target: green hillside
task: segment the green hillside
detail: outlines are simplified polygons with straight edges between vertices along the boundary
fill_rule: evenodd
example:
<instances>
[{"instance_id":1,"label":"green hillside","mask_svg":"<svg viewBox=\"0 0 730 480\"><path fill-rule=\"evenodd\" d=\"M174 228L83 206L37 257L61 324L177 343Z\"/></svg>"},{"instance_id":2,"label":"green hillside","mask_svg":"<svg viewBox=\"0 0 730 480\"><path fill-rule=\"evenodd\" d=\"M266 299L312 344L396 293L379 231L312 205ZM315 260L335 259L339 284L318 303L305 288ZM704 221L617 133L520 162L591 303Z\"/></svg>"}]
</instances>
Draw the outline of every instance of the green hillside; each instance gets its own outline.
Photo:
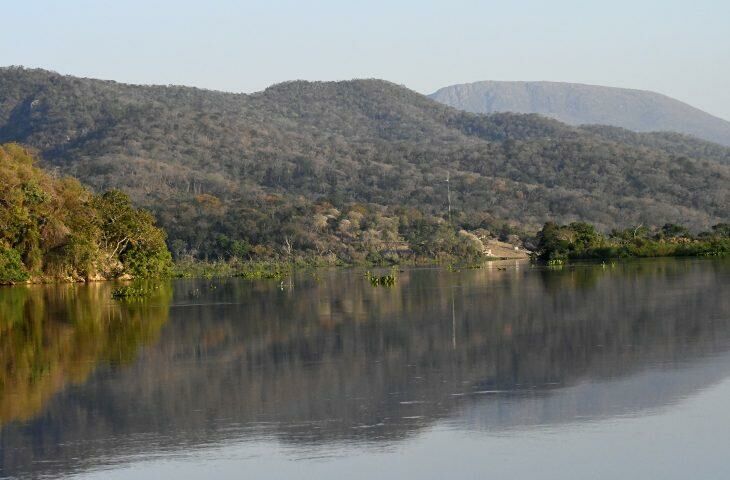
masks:
<instances>
[{"instance_id":1,"label":"green hillside","mask_svg":"<svg viewBox=\"0 0 730 480\"><path fill-rule=\"evenodd\" d=\"M47 71L9 68L0 69L0 142L15 141L37 148L45 166L75 176L98 191L119 188L128 193L136 204L152 210L168 233L175 254L191 253L200 257L230 255L232 246L277 251L287 248L324 254L351 255L365 243L381 250L403 239L422 246L416 237L428 236L448 219L447 175L451 194L451 230L483 228L494 234L509 225L536 231L545 221L588 221L603 229L639 224L660 225L671 221L698 231L727 220L730 203L730 149L681 135L635 133L608 127L576 128L535 115L502 114L482 115L460 112L400 86L376 79L341 82L288 82L251 95L216 92L184 87L138 86L58 75ZM334 242L336 238L346 251L332 252Z\"/></svg>"}]
</instances>

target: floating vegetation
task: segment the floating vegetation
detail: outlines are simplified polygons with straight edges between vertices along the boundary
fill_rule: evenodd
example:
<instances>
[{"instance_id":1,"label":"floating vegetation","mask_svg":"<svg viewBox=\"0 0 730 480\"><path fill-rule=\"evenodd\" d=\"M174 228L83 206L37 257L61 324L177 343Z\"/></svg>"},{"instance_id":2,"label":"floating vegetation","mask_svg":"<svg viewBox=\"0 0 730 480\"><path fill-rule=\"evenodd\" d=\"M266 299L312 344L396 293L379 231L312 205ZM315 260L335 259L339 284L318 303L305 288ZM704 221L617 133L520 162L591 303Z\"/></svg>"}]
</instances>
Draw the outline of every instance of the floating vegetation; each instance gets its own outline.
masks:
<instances>
[{"instance_id":1,"label":"floating vegetation","mask_svg":"<svg viewBox=\"0 0 730 480\"><path fill-rule=\"evenodd\" d=\"M368 279L372 286L388 286L386 287L394 286L397 280L397 270L391 270L391 274L382 276L374 275L368 270L365 275L367 279Z\"/></svg>"},{"instance_id":2,"label":"floating vegetation","mask_svg":"<svg viewBox=\"0 0 730 480\"><path fill-rule=\"evenodd\" d=\"M181 260L175 263L173 271L173 276L179 278L203 278L208 279L228 277L234 276L236 272L234 265L230 262L217 261L213 262L207 262L191 260Z\"/></svg>"},{"instance_id":3,"label":"floating vegetation","mask_svg":"<svg viewBox=\"0 0 730 480\"><path fill-rule=\"evenodd\" d=\"M175 266L174 276L181 278L203 278L209 280L226 277L238 277L248 279L269 279L282 280L291 274L294 266L290 262L274 261L261 261L227 262L222 261L212 262L180 261Z\"/></svg>"},{"instance_id":4,"label":"floating vegetation","mask_svg":"<svg viewBox=\"0 0 730 480\"><path fill-rule=\"evenodd\" d=\"M291 274L292 270L292 266L289 264L277 262L262 262L258 263L254 263L246 264L244 268L237 272L236 276L247 279L266 279L283 280Z\"/></svg>"},{"instance_id":5,"label":"floating vegetation","mask_svg":"<svg viewBox=\"0 0 730 480\"><path fill-rule=\"evenodd\" d=\"M446 264L444 268L449 272L454 273L462 273L463 271L484 269L486 265L485 263L450 263Z\"/></svg>"},{"instance_id":6,"label":"floating vegetation","mask_svg":"<svg viewBox=\"0 0 730 480\"><path fill-rule=\"evenodd\" d=\"M142 299L150 296L159 287L151 287L144 285L141 283L134 283L130 285L124 285L112 290L111 295L112 299L122 300L123 299Z\"/></svg>"}]
</instances>

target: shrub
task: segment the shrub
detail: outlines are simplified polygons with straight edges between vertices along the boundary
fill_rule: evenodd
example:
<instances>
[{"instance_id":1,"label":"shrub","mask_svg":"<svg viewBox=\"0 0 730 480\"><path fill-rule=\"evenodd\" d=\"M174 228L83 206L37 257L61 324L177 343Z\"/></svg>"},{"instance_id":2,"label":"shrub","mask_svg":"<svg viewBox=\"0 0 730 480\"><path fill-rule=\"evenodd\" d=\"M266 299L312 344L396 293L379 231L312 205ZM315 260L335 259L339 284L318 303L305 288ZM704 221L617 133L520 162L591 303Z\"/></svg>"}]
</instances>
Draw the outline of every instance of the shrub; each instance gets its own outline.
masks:
<instances>
[{"instance_id":1,"label":"shrub","mask_svg":"<svg viewBox=\"0 0 730 480\"><path fill-rule=\"evenodd\" d=\"M15 249L0 246L0 283L12 283L26 281L29 277L28 273L25 268L20 255Z\"/></svg>"}]
</instances>

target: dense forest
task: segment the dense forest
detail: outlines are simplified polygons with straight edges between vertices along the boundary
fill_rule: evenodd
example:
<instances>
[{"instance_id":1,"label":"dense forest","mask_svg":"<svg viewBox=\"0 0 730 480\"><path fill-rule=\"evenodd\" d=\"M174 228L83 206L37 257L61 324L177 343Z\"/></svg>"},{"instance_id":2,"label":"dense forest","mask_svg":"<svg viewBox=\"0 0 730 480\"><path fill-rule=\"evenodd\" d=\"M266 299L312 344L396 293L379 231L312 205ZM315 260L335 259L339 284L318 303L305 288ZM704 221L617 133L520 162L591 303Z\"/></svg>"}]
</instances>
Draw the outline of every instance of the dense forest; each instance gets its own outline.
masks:
<instances>
[{"instance_id":1,"label":"dense forest","mask_svg":"<svg viewBox=\"0 0 730 480\"><path fill-rule=\"evenodd\" d=\"M700 232L727 220L730 203L730 149L679 134L639 134L611 127L573 127L536 115L465 113L442 105L404 87L375 79L340 82L289 82L249 95L167 86L138 86L64 76L41 70L0 68L0 142L17 141L37 149L46 168L76 177L98 192L121 188L136 205L151 210L168 233L168 243L175 256L214 259L254 253L267 255L314 254L348 259L387 252L391 246L406 243L426 251L471 249L458 232L482 229L492 237L537 230L546 222L589 221L602 231L642 224L678 223ZM440 229L445 238L434 245L422 240Z\"/></svg>"},{"instance_id":2,"label":"dense forest","mask_svg":"<svg viewBox=\"0 0 730 480\"><path fill-rule=\"evenodd\" d=\"M166 274L171 264L169 251L166 247L164 232L156 226L151 214L133 207L129 198L120 191L109 191L100 195L95 195L73 178L50 176L34 165L35 160L27 150L16 144L0 145L0 283L8 283L57 279L77 280L104 279L132 276L140 277Z\"/></svg>"}]
</instances>

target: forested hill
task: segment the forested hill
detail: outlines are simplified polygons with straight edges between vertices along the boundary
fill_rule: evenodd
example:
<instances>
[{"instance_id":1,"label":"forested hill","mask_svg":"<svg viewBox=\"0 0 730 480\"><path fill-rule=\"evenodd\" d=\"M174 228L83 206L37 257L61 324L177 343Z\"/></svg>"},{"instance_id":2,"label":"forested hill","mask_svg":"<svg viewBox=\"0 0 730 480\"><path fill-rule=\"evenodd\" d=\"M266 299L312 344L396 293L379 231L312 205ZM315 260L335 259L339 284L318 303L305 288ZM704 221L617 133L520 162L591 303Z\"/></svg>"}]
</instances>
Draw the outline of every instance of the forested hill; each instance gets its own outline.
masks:
<instances>
[{"instance_id":1,"label":"forested hill","mask_svg":"<svg viewBox=\"0 0 730 480\"><path fill-rule=\"evenodd\" d=\"M714 116L673 98L653 92L647 91L560 82L531 82L484 81L445 87L430 95L433 99L453 107L476 113L512 112L521 113L538 113L572 125L591 124L612 125L640 132L655 131L670 131L693 135L711 141L730 146L730 122Z\"/></svg>"},{"instance_id":2,"label":"forested hill","mask_svg":"<svg viewBox=\"0 0 730 480\"><path fill-rule=\"evenodd\" d=\"M600 228L634 224L681 223L698 230L727 219L730 202L730 149L677 134L639 134L608 127L575 128L537 115L497 114L486 116L457 111L398 85L376 79L339 82L288 82L251 95L216 92L184 87L138 86L64 76L41 70L0 68L0 142L15 141L38 148L46 165L75 176L100 191L121 187L139 205L151 208L179 250L207 251L220 235L275 247L289 241L304 249L326 250L317 240L325 234L345 236L361 242L394 240L415 217L446 218L447 206L446 178L449 174L453 222L467 227L492 226L505 219L535 230L545 221L589 220ZM353 202L361 204L357 213L365 218L352 219Z\"/></svg>"}]
</instances>

